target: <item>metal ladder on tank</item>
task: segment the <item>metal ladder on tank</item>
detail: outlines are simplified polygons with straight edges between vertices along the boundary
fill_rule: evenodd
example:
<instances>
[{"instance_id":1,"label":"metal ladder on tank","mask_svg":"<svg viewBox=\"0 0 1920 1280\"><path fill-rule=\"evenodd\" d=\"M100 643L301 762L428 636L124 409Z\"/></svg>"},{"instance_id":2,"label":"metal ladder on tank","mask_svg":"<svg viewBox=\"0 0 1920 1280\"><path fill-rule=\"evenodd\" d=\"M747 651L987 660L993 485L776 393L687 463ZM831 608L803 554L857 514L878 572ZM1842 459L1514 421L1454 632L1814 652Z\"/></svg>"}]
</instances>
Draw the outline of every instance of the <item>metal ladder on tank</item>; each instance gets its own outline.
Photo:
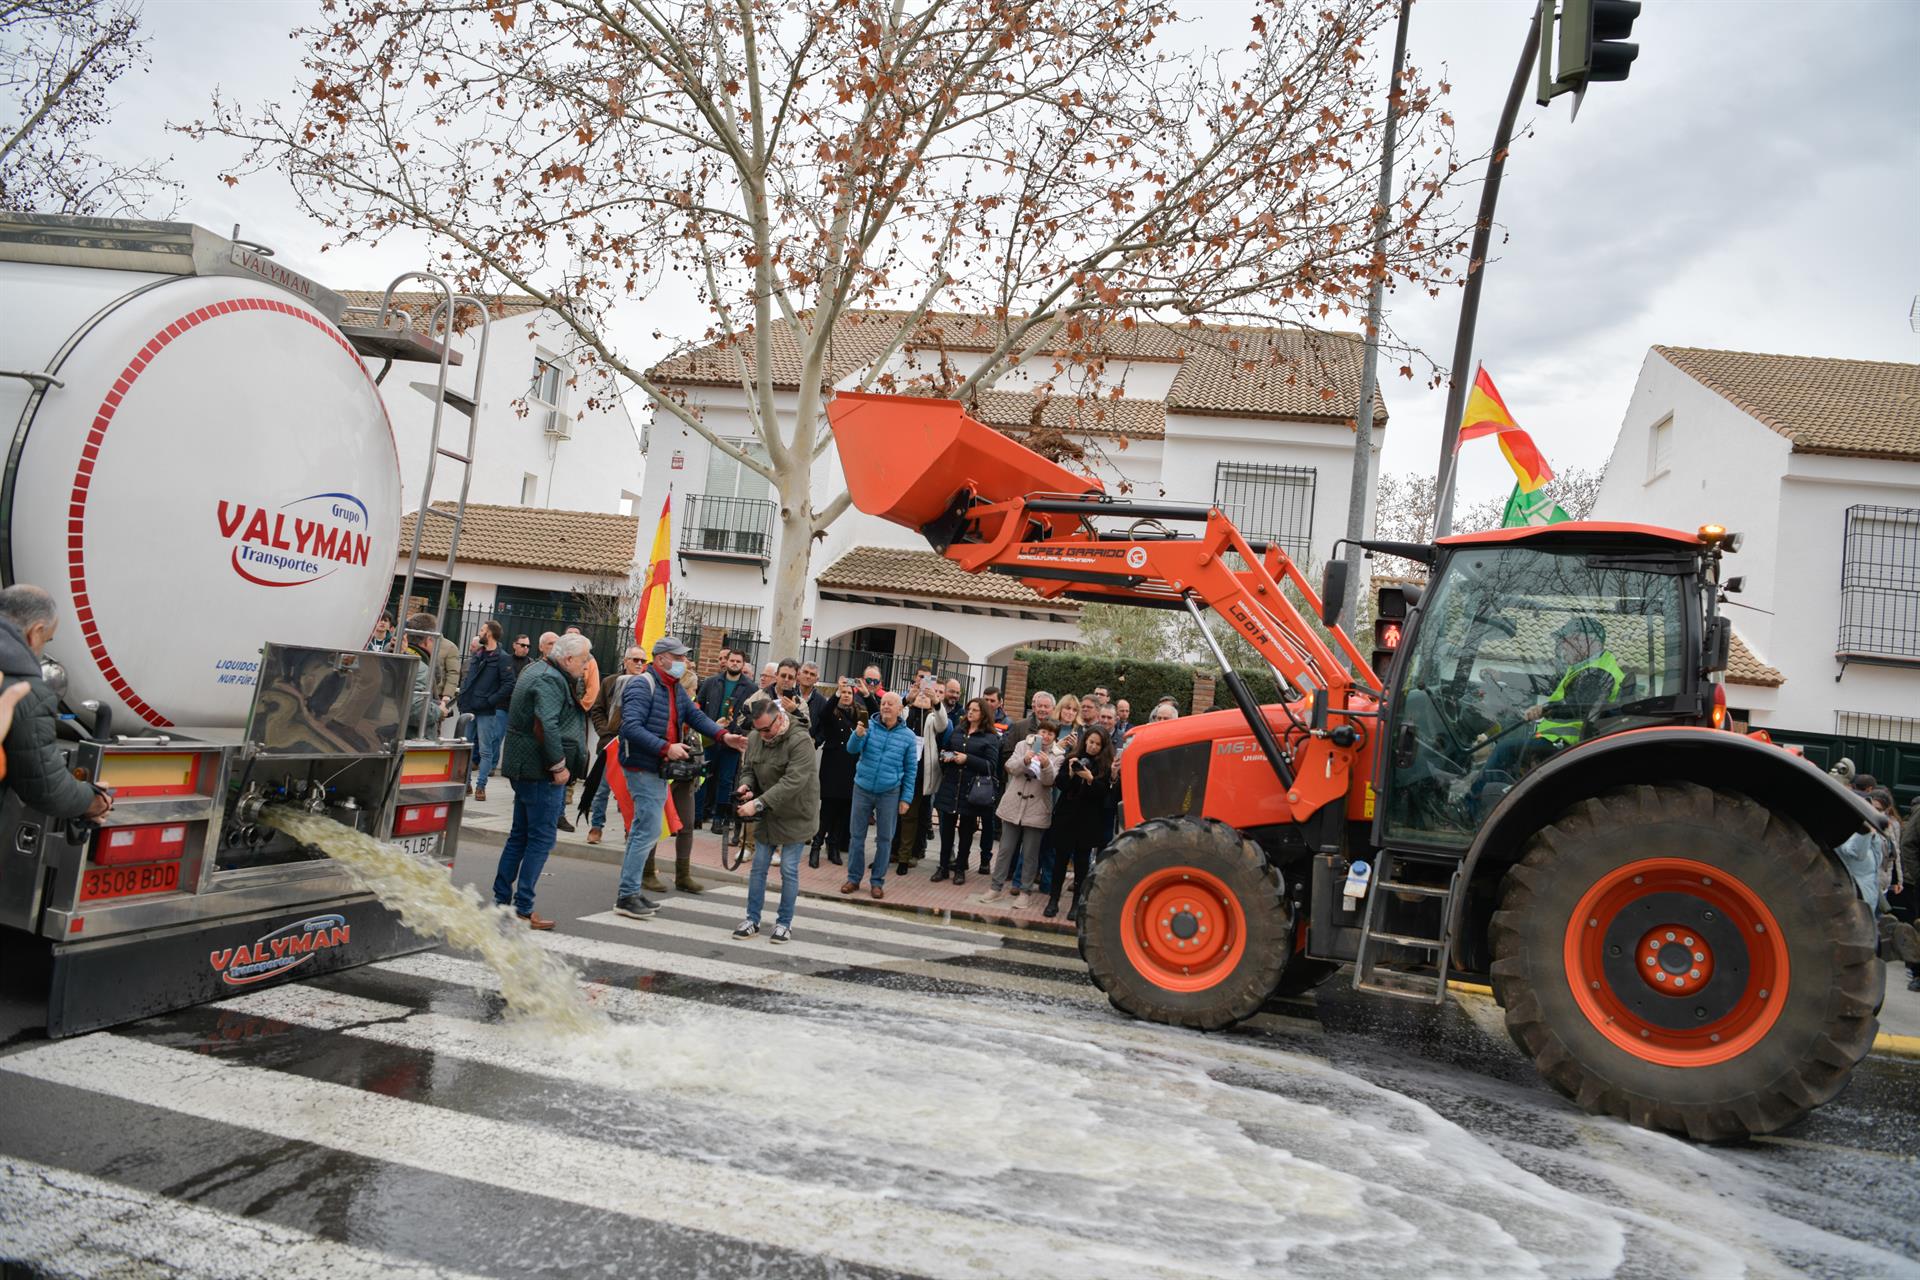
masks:
<instances>
[{"instance_id":1,"label":"metal ladder on tank","mask_svg":"<svg viewBox=\"0 0 1920 1280\"><path fill-rule=\"evenodd\" d=\"M429 685L433 680L432 664L439 644L446 643L443 630L472 476L472 465L477 443L478 395L483 387L491 323L486 304L473 295L456 293L444 276L414 270L394 278L383 294L379 322L383 328L396 315L411 325L411 315L391 302L397 287L413 279L436 285L444 300L436 304L427 321L427 336L432 337L438 325L445 325L436 383L415 381L409 384L434 404L427 463L399 601L400 610L407 610L416 580L426 579L440 582L432 630L413 628L405 616L391 634L397 639L418 635L429 640ZM457 307L467 305L479 313L481 333L473 369L473 395L468 396L448 386ZM424 530L429 518L448 521L448 551L443 567L423 569L420 564ZM443 458L462 466L459 494L451 510L433 506L432 493L438 466ZM441 445L445 413L448 407L467 418L465 450L457 451ZM417 738L427 739L429 726L438 724L435 699L430 698L415 727Z\"/></svg>"}]
</instances>

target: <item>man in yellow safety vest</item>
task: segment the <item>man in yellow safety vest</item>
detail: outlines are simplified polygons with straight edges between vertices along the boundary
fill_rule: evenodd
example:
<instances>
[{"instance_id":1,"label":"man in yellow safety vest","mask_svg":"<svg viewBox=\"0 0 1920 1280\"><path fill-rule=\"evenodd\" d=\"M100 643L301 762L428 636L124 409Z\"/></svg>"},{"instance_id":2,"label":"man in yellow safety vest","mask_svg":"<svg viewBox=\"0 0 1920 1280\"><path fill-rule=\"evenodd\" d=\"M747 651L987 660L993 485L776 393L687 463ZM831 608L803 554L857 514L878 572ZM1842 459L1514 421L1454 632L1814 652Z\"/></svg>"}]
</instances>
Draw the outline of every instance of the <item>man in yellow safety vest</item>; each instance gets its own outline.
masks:
<instances>
[{"instance_id":1,"label":"man in yellow safety vest","mask_svg":"<svg viewBox=\"0 0 1920 1280\"><path fill-rule=\"evenodd\" d=\"M1558 658L1568 668L1544 704L1529 707L1524 718L1535 722L1534 739L1561 748L1581 741L1590 714L1618 697L1626 676L1614 656L1606 648L1606 631L1600 623L1588 617L1574 617L1553 634ZM1545 718L1549 706L1557 707L1554 719ZM1574 709L1582 713L1570 719L1565 716Z\"/></svg>"}]
</instances>

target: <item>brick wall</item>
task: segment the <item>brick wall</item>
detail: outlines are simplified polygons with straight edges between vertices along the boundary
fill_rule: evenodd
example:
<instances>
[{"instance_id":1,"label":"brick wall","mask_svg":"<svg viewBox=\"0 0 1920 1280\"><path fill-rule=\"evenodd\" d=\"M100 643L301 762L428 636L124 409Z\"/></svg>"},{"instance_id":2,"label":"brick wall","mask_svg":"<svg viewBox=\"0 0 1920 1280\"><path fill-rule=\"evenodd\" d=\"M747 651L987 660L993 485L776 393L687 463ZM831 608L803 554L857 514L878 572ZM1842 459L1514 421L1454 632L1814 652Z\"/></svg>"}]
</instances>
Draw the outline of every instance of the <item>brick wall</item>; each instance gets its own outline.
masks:
<instances>
[{"instance_id":1,"label":"brick wall","mask_svg":"<svg viewBox=\"0 0 1920 1280\"><path fill-rule=\"evenodd\" d=\"M1022 660L1015 659L1008 662L1006 679L1002 691L1002 705L1010 720L1023 718L1026 713L1025 704L1027 695L1028 663Z\"/></svg>"},{"instance_id":2,"label":"brick wall","mask_svg":"<svg viewBox=\"0 0 1920 1280\"><path fill-rule=\"evenodd\" d=\"M721 667L720 652L725 643L725 630L717 626L706 626L701 629L693 667L698 678L703 679L719 671Z\"/></svg>"},{"instance_id":3,"label":"brick wall","mask_svg":"<svg viewBox=\"0 0 1920 1280\"><path fill-rule=\"evenodd\" d=\"M1192 714L1197 715L1211 710L1214 704L1215 688L1215 680L1211 677L1195 672L1192 699Z\"/></svg>"}]
</instances>

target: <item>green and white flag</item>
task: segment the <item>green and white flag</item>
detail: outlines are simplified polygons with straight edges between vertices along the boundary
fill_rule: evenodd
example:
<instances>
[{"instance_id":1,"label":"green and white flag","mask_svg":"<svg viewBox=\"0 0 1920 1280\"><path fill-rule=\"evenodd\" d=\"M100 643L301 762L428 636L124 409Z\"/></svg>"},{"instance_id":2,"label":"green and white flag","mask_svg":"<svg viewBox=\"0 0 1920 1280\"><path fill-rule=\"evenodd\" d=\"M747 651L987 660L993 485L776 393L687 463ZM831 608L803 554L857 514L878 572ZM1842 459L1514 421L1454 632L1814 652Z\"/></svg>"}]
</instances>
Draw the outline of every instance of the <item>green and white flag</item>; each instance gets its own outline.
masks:
<instances>
[{"instance_id":1,"label":"green and white flag","mask_svg":"<svg viewBox=\"0 0 1920 1280\"><path fill-rule=\"evenodd\" d=\"M1532 492L1524 492L1517 483L1504 509L1501 527L1541 526L1567 521L1572 518L1546 495L1544 486Z\"/></svg>"}]
</instances>

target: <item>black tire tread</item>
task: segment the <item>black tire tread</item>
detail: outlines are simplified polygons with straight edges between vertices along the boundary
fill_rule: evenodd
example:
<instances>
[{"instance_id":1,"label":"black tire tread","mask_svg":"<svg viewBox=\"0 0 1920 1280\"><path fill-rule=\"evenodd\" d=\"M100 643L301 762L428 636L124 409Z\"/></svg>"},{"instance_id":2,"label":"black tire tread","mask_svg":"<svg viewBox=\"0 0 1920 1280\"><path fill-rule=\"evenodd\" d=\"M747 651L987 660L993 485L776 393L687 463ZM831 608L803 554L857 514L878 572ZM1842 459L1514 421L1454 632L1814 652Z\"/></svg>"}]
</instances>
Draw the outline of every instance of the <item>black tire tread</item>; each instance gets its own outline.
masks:
<instances>
[{"instance_id":1,"label":"black tire tread","mask_svg":"<svg viewBox=\"0 0 1920 1280\"><path fill-rule=\"evenodd\" d=\"M1554 1087L1589 1112L1620 1117L1638 1125L1682 1133L1702 1142L1734 1141L1783 1129L1838 1094L1874 1042L1885 971L1874 945L1874 918L1844 871L1793 822L1745 796L1690 783L1628 786L1577 804L1531 838L1522 860L1508 871L1491 925L1491 982L1512 1039ZM1567 860L1583 841L1618 829L1677 816L1713 824L1756 845L1756 856L1777 860L1800 878L1818 918L1825 922L1818 939L1831 951L1836 978L1824 1004L1824 1024L1812 1048L1786 1069L1715 1106L1681 1105L1651 1097L1584 1064L1548 1021L1530 975L1520 923L1535 913L1546 881L1567 874Z\"/></svg>"},{"instance_id":2,"label":"black tire tread","mask_svg":"<svg viewBox=\"0 0 1920 1280\"><path fill-rule=\"evenodd\" d=\"M1290 948L1278 945L1261 952L1250 946L1247 956L1255 962L1199 999L1166 992L1136 975L1123 950L1104 941L1098 926L1105 912L1119 912L1126 894L1116 885L1136 860L1176 843L1219 860L1223 868L1236 866L1257 875L1267 901L1241 901L1250 920L1265 910L1281 922L1280 937L1291 938L1292 912L1283 895L1280 876L1257 846L1228 824L1207 818L1155 818L1120 834L1095 865L1077 931L1079 949L1096 987L1122 1012L1147 1021L1208 1031L1223 1029L1258 1013L1281 981Z\"/></svg>"}]
</instances>

